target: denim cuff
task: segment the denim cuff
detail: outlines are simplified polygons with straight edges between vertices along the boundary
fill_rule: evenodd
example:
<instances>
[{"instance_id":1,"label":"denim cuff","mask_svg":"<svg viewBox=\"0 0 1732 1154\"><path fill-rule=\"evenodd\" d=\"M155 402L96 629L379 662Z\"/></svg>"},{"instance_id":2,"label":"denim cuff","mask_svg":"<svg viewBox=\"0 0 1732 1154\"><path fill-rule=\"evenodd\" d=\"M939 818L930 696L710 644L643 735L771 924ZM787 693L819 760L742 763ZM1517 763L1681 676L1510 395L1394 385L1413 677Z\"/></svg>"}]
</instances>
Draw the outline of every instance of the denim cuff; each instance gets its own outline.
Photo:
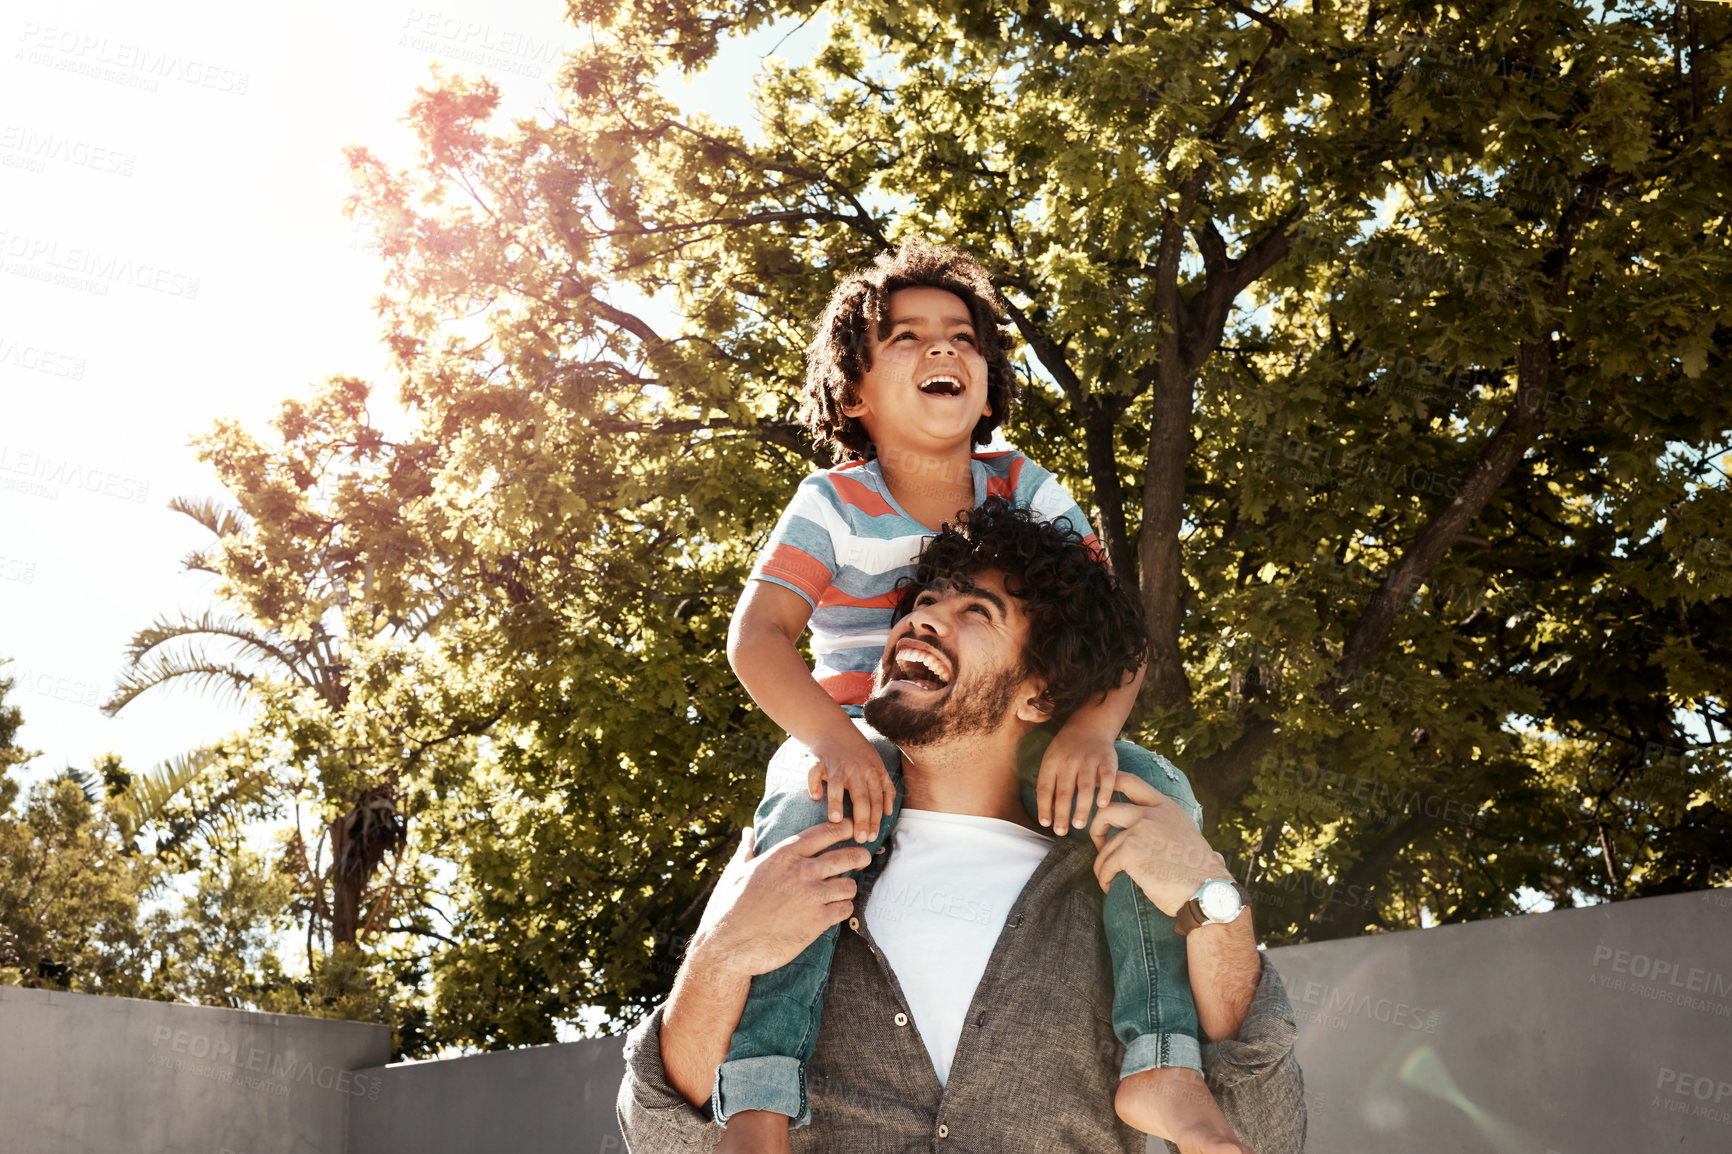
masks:
<instances>
[{"instance_id":1,"label":"denim cuff","mask_svg":"<svg viewBox=\"0 0 1732 1154\"><path fill-rule=\"evenodd\" d=\"M791 1117L791 1127L805 1126L810 1120L805 1068L797 1058L778 1055L767 1055L726 1061L718 1067L712 1098L713 1117L724 1126L731 1115L740 1110L759 1110L780 1113Z\"/></svg>"},{"instance_id":2,"label":"denim cuff","mask_svg":"<svg viewBox=\"0 0 1732 1154\"><path fill-rule=\"evenodd\" d=\"M1202 1072L1201 1049L1196 1038L1183 1034L1147 1034L1136 1037L1127 1047L1121 1064L1120 1079L1151 1069L1169 1067L1184 1067Z\"/></svg>"}]
</instances>

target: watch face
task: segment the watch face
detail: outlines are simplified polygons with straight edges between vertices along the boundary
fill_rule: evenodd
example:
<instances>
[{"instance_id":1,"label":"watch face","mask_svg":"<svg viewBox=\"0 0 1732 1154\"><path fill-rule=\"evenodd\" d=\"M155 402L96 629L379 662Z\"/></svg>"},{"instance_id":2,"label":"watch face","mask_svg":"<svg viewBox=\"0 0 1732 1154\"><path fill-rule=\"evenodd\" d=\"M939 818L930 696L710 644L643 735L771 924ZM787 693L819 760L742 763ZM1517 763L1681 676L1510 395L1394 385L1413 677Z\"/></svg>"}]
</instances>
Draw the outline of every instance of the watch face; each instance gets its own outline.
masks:
<instances>
[{"instance_id":1,"label":"watch face","mask_svg":"<svg viewBox=\"0 0 1732 1154\"><path fill-rule=\"evenodd\" d=\"M1199 903L1205 916L1212 921L1224 921L1233 919L1242 908L1242 903L1231 882L1223 881L1212 881L1203 886L1198 897Z\"/></svg>"}]
</instances>

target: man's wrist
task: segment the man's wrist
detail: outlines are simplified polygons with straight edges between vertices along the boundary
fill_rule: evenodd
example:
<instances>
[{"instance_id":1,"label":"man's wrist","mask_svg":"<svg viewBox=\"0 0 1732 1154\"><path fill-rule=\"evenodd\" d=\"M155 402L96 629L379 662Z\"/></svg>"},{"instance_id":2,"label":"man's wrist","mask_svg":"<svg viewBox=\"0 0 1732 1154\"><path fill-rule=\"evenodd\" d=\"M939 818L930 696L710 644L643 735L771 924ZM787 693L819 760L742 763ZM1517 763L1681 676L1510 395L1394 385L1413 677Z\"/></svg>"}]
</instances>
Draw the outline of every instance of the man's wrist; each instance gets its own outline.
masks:
<instances>
[{"instance_id":1,"label":"man's wrist","mask_svg":"<svg viewBox=\"0 0 1732 1154\"><path fill-rule=\"evenodd\" d=\"M1183 899L1189 901L1205 882L1218 879L1233 880L1233 876L1228 867L1225 858L1218 852L1210 848L1198 856L1194 866L1188 861L1186 875L1183 882L1189 887Z\"/></svg>"},{"instance_id":2,"label":"man's wrist","mask_svg":"<svg viewBox=\"0 0 1732 1154\"><path fill-rule=\"evenodd\" d=\"M1207 880L1233 879L1224 857L1204 844L1205 852L1198 854L1187 853L1183 861L1175 865L1165 896L1176 914L1192 899ZM1166 909L1166 905L1157 901L1157 906Z\"/></svg>"},{"instance_id":3,"label":"man's wrist","mask_svg":"<svg viewBox=\"0 0 1732 1154\"><path fill-rule=\"evenodd\" d=\"M742 950L726 942L726 938L709 929L698 931L688 945L682 969L693 983L717 990L748 988L754 976Z\"/></svg>"}]
</instances>

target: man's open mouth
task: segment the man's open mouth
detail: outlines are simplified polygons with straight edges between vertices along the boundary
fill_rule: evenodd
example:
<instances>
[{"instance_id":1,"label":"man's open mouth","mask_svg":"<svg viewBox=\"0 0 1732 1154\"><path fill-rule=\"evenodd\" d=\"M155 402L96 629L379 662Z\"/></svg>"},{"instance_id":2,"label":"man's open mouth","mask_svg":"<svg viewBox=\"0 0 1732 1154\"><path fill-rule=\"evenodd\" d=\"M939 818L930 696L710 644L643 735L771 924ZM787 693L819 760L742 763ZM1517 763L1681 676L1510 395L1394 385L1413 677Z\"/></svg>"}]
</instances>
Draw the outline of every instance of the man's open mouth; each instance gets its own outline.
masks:
<instances>
[{"instance_id":1,"label":"man's open mouth","mask_svg":"<svg viewBox=\"0 0 1732 1154\"><path fill-rule=\"evenodd\" d=\"M952 671L950 664L942 655L922 645L903 641L895 651L891 667L891 680L907 683L924 690L936 690L946 688L951 681Z\"/></svg>"},{"instance_id":2,"label":"man's open mouth","mask_svg":"<svg viewBox=\"0 0 1732 1154\"><path fill-rule=\"evenodd\" d=\"M956 377L943 374L939 374L922 381L919 385L920 391L929 395L952 397L961 396L965 390L963 383Z\"/></svg>"}]
</instances>

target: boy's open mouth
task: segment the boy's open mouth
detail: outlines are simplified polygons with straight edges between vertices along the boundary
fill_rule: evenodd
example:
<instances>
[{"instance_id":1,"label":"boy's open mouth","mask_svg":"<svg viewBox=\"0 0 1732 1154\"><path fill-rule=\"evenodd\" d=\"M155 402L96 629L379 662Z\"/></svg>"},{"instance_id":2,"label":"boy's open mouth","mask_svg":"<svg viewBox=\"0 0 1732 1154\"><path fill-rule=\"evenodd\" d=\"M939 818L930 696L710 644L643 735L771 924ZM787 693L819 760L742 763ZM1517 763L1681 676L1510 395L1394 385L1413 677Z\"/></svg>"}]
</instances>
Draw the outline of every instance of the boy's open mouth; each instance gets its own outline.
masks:
<instances>
[{"instance_id":1,"label":"boy's open mouth","mask_svg":"<svg viewBox=\"0 0 1732 1154\"><path fill-rule=\"evenodd\" d=\"M951 397L960 396L964 391L964 386L958 378L949 375L940 374L922 381L919 386L920 391L932 395Z\"/></svg>"},{"instance_id":2,"label":"boy's open mouth","mask_svg":"<svg viewBox=\"0 0 1732 1154\"><path fill-rule=\"evenodd\" d=\"M892 680L908 683L920 689L935 690L944 688L950 683L951 671L948 661L941 655L923 646L905 642L897 646L892 664Z\"/></svg>"}]
</instances>

